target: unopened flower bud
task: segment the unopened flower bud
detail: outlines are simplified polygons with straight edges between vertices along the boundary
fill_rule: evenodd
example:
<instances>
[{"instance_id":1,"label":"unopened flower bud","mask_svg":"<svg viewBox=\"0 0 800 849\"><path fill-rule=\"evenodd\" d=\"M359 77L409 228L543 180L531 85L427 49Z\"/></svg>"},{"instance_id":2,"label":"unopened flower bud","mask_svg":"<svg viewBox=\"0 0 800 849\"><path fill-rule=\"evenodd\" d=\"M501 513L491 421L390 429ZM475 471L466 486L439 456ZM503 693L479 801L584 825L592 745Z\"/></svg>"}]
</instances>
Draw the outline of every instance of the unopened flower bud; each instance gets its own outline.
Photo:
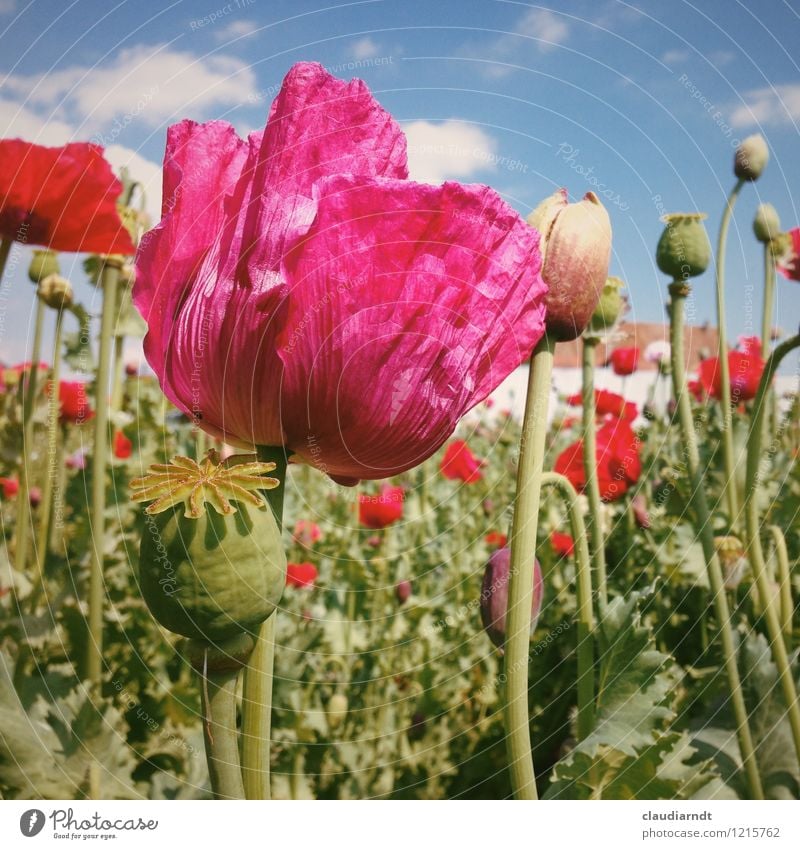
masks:
<instances>
[{"instance_id":1,"label":"unopened flower bud","mask_svg":"<svg viewBox=\"0 0 800 849\"><path fill-rule=\"evenodd\" d=\"M737 178L748 181L754 181L758 179L764 170L769 160L769 151L764 137L759 134L754 134L743 140L735 152L734 163L734 172Z\"/></svg>"},{"instance_id":2,"label":"unopened flower bud","mask_svg":"<svg viewBox=\"0 0 800 849\"><path fill-rule=\"evenodd\" d=\"M510 548L504 547L493 552L486 567L481 588L480 609L483 626L491 640L499 648L503 649L506 632L506 615L510 577ZM533 589L531 615L531 632L535 629L541 607L543 592L543 575L538 560L534 560Z\"/></svg>"},{"instance_id":3,"label":"unopened flower bud","mask_svg":"<svg viewBox=\"0 0 800 849\"><path fill-rule=\"evenodd\" d=\"M714 540L722 568L725 588L729 590L735 590L741 581L747 566L747 559L743 544L736 536L716 536Z\"/></svg>"},{"instance_id":4,"label":"unopened flower bud","mask_svg":"<svg viewBox=\"0 0 800 849\"><path fill-rule=\"evenodd\" d=\"M334 693L329 700L326 712L326 718L329 729L334 730L339 727L347 715L349 706L347 697L343 694L339 693Z\"/></svg>"},{"instance_id":5,"label":"unopened flower bud","mask_svg":"<svg viewBox=\"0 0 800 849\"><path fill-rule=\"evenodd\" d=\"M753 230L758 241L764 244L770 243L780 232L780 220L777 212L773 205L768 203L761 203L757 209L753 224Z\"/></svg>"},{"instance_id":6,"label":"unopened flower bud","mask_svg":"<svg viewBox=\"0 0 800 849\"><path fill-rule=\"evenodd\" d=\"M711 249L705 228L702 222L707 216L703 213L675 213L663 216L662 220L666 225L658 244L656 252L657 265L661 271L676 280L685 280L702 274L708 267L711 257Z\"/></svg>"},{"instance_id":7,"label":"unopened flower bud","mask_svg":"<svg viewBox=\"0 0 800 849\"><path fill-rule=\"evenodd\" d=\"M73 291L70 282L58 274L52 274L40 280L37 291L38 296L46 305L55 310L60 310L64 308L68 308L72 303L73 299Z\"/></svg>"},{"instance_id":8,"label":"unopened flower bud","mask_svg":"<svg viewBox=\"0 0 800 849\"><path fill-rule=\"evenodd\" d=\"M410 597L412 593L412 586L411 582L407 580L404 580L397 583L395 587L395 595L399 604L404 604Z\"/></svg>"},{"instance_id":9,"label":"unopened flower bud","mask_svg":"<svg viewBox=\"0 0 800 849\"><path fill-rule=\"evenodd\" d=\"M569 204L566 190L561 189L545 200L528 216L527 222L541 233L542 276L549 289L545 299L546 309L546 331L555 341L567 341L577 338L587 326L597 305L607 278L611 247L611 225L607 211L594 192L588 192L580 202Z\"/></svg>"},{"instance_id":10,"label":"unopened flower bud","mask_svg":"<svg viewBox=\"0 0 800 849\"><path fill-rule=\"evenodd\" d=\"M34 283L38 283L45 278L51 275L59 274L60 270L57 253L48 249L37 250L33 250L33 255L28 272L29 279Z\"/></svg>"},{"instance_id":11,"label":"unopened flower bud","mask_svg":"<svg viewBox=\"0 0 800 849\"><path fill-rule=\"evenodd\" d=\"M621 292L625 285L619 277L612 276L607 278L599 301L590 321L589 330L595 333L600 333L609 329L618 321L622 314L625 304L625 300Z\"/></svg>"}]
</instances>

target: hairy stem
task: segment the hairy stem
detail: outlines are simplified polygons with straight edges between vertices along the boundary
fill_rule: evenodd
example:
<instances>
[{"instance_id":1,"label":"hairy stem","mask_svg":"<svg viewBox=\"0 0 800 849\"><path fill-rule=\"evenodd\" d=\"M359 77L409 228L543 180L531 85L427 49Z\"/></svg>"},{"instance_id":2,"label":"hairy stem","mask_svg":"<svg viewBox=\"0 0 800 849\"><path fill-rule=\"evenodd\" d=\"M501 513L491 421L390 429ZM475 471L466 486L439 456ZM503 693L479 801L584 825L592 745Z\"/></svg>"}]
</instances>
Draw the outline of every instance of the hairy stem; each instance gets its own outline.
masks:
<instances>
[{"instance_id":1,"label":"hairy stem","mask_svg":"<svg viewBox=\"0 0 800 849\"><path fill-rule=\"evenodd\" d=\"M275 627L276 613L273 613L261 626L255 647L244 673L242 707L242 769L246 799L271 799L270 776L270 750ZM270 474L281 482L279 487L263 491L280 529L282 522L287 463L286 451L283 447L260 446L257 451L260 461L276 463L276 470Z\"/></svg>"},{"instance_id":2,"label":"hairy stem","mask_svg":"<svg viewBox=\"0 0 800 849\"><path fill-rule=\"evenodd\" d=\"M507 750L513 791L516 799L538 799L531 747L528 705L528 672L534 562L535 558L549 396L555 343L546 334L537 346L531 359L525 412L522 429L510 545L511 551L505 655L506 694L504 712Z\"/></svg>"},{"instance_id":3,"label":"hairy stem","mask_svg":"<svg viewBox=\"0 0 800 849\"><path fill-rule=\"evenodd\" d=\"M542 488L551 487L557 490L567 509L575 548L578 629L577 650L577 725L578 739L582 740L590 734L594 726L594 663L593 640L594 622L591 568L586 527L579 505L577 492L567 478L556 473L549 472L542 475Z\"/></svg>"},{"instance_id":4,"label":"hairy stem","mask_svg":"<svg viewBox=\"0 0 800 849\"><path fill-rule=\"evenodd\" d=\"M779 527L772 525L768 529L773 541L778 569L781 625L787 650L791 652L792 644L794 604L792 596L791 577L788 552L784 534Z\"/></svg>"},{"instance_id":5,"label":"hairy stem","mask_svg":"<svg viewBox=\"0 0 800 849\"><path fill-rule=\"evenodd\" d=\"M208 672L204 674L201 687L204 739L212 790L216 799L245 799L239 756L237 724L237 705L236 692L238 669L222 672Z\"/></svg>"},{"instance_id":6,"label":"hairy stem","mask_svg":"<svg viewBox=\"0 0 800 849\"><path fill-rule=\"evenodd\" d=\"M702 546L719 629L727 677L736 724L740 750L751 798L764 799L738 668L733 631L720 563L716 549L712 523L701 474L699 453L690 400L686 385L684 357L684 302L689 290L689 285L676 281L670 286L671 302L671 352L673 385L689 472L691 491L690 504L694 511L695 527Z\"/></svg>"},{"instance_id":7,"label":"hairy stem","mask_svg":"<svg viewBox=\"0 0 800 849\"><path fill-rule=\"evenodd\" d=\"M758 499L761 480L759 469L762 456L763 421L772 380L782 359L789 353L800 346L800 334L778 345L767 361L755 400L747 444L747 468L744 506L747 549L749 560L763 608L773 661L777 668L786 705L796 753L800 764L800 704L782 632L780 619L772 595L760 537Z\"/></svg>"},{"instance_id":8,"label":"hairy stem","mask_svg":"<svg viewBox=\"0 0 800 849\"><path fill-rule=\"evenodd\" d=\"M723 499L727 503L730 527L735 528L739 523L739 511L735 480L735 460L733 434L732 405L726 324L725 293L725 257L730 219L744 181L740 179L736 184L728 197L721 221L717 247L716 266L716 296L718 335L718 366L721 384L721 398L723 449L725 480ZM740 399L735 399L737 404Z\"/></svg>"}]
</instances>

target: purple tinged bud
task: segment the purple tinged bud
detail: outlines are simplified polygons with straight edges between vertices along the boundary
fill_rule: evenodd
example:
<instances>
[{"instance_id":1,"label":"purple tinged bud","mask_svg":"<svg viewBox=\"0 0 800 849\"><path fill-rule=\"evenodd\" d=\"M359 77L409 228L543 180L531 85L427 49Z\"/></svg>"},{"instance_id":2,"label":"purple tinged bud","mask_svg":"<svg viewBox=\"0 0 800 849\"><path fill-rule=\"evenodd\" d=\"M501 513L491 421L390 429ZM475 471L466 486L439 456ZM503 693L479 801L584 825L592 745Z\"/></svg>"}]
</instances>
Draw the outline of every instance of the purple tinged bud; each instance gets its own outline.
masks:
<instances>
[{"instance_id":1,"label":"purple tinged bud","mask_svg":"<svg viewBox=\"0 0 800 849\"><path fill-rule=\"evenodd\" d=\"M395 595L398 603L402 605L408 600L412 593L412 586L411 582L407 580L399 581L395 588Z\"/></svg>"},{"instance_id":2,"label":"purple tinged bud","mask_svg":"<svg viewBox=\"0 0 800 849\"><path fill-rule=\"evenodd\" d=\"M508 587L510 579L510 548L504 547L493 552L486 566L481 589L480 604L481 617L484 628L494 645L502 649L505 641L506 627L506 614L508 602ZM534 566L531 631L535 629L541 607L544 587L541 567L538 560L534 560Z\"/></svg>"}]
</instances>

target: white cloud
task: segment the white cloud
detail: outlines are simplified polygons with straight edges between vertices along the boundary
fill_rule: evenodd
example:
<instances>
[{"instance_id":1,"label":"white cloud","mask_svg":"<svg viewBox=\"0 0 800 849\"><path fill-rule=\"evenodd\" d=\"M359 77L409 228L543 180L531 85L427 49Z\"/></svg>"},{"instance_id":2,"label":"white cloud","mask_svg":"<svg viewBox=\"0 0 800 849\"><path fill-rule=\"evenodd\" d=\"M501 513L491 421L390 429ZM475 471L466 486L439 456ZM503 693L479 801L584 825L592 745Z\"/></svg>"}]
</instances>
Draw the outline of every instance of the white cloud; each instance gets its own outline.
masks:
<instances>
[{"instance_id":1,"label":"white cloud","mask_svg":"<svg viewBox=\"0 0 800 849\"><path fill-rule=\"evenodd\" d=\"M793 124L800 119L800 82L747 91L744 96L745 104L736 107L731 113L730 124L735 127L747 127L757 125L770 125Z\"/></svg>"},{"instance_id":2,"label":"white cloud","mask_svg":"<svg viewBox=\"0 0 800 849\"><path fill-rule=\"evenodd\" d=\"M408 141L408 157L410 178L419 182L438 184L447 179L466 179L483 170L493 170L496 166L496 141L480 128L457 120L451 120L439 123L420 120L402 125Z\"/></svg>"},{"instance_id":3,"label":"white cloud","mask_svg":"<svg viewBox=\"0 0 800 849\"><path fill-rule=\"evenodd\" d=\"M4 83L4 92L22 99L26 108L35 111L58 109L64 118L84 133L108 133L113 126L135 122L152 127L190 115L197 117L219 107L231 108L256 96L256 80L252 69L238 58L222 55L196 56L189 52L178 51L163 45L140 45L119 51L112 62L99 66L74 66L57 70L47 75L11 75Z\"/></svg>"},{"instance_id":4,"label":"white cloud","mask_svg":"<svg viewBox=\"0 0 800 849\"><path fill-rule=\"evenodd\" d=\"M524 55L530 52L531 46L540 53L547 53L566 42L570 34L570 28L565 18L547 9L530 9L519 19L511 33L499 36L486 43L473 43L466 45L459 54L485 61L484 72L490 77L503 77L515 69L508 64L517 64L525 60Z\"/></svg>"},{"instance_id":5,"label":"white cloud","mask_svg":"<svg viewBox=\"0 0 800 849\"><path fill-rule=\"evenodd\" d=\"M662 54L661 61L669 65L677 64L685 62L689 59L689 53L687 50L671 49Z\"/></svg>"},{"instance_id":6,"label":"white cloud","mask_svg":"<svg viewBox=\"0 0 800 849\"><path fill-rule=\"evenodd\" d=\"M162 170L159 165L141 156L138 152L122 146L114 144L105 149L105 157L111 164L117 175L124 166L128 169L130 177L140 183L145 193L145 207L154 225L159 222L161 215L162 187Z\"/></svg>"},{"instance_id":7,"label":"white cloud","mask_svg":"<svg viewBox=\"0 0 800 849\"><path fill-rule=\"evenodd\" d=\"M353 44L352 51L352 55L355 60L361 60L376 57L380 51L379 45L370 37L365 37L358 40Z\"/></svg>"},{"instance_id":8,"label":"white cloud","mask_svg":"<svg viewBox=\"0 0 800 849\"><path fill-rule=\"evenodd\" d=\"M218 29L215 34L215 39L221 43L226 43L232 40L252 36L257 32L259 27L257 22L248 20L235 20L224 26Z\"/></svg>"}]
</instances>

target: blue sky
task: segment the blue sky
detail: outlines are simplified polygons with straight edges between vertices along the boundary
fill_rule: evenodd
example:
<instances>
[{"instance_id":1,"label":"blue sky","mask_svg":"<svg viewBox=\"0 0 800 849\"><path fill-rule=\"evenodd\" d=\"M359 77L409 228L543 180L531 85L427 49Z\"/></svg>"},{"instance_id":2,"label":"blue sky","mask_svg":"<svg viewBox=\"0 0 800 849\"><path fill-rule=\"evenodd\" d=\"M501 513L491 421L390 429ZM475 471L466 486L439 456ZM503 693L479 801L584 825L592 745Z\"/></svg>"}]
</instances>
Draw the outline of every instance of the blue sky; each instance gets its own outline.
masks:
<instances>
[{"instance_id":1,"label":"blue sky","mask_svg":"<svg viewBox=\"0 0 800 849\"><path fill-rule=\"evenodd\" d=\"M263 125L270 102L286 70L298 60L318 60L340 77L361 76L408 131L412 176L433 182L448 178L490 184L524 214L562 184L575 198L592 188L603 196L615 231L612 271L627 282L634 320L662 320L667 282L655 267L653 257L664 211L708 211L708 230L714 241L724 200L734 181L731 164L737 139L762 131L771 147L771 161L762 179L742 192L727 253L730 337L760 329L762 250L752 237L751 222L757 202L768 200L778 208L785 229L800 223L795 191L800 187L800 70L793 57L800 39L800 12L788 3L699 2L568 2L543 6L500 0L427 2L396 0L320 4L303 0L198 0L175 2L0 0L0 133L54 145L75 138L103 142L116 165L126 162L148 186L151 206L156 208L166 126L181 118L225 118L244 133ZM0 337L0 359L22 359L32 312L32 289L24 279L27 262L23 255L4 288L6 314ZM793 330L800 319L800 285L779 279L777 296L778 324ZM698 279L693 313L697 321L714 321L713 275ZM96 310L96 294L81 281L79 266L64 262L82 300Z\"/></svg>"}]
</instances>

